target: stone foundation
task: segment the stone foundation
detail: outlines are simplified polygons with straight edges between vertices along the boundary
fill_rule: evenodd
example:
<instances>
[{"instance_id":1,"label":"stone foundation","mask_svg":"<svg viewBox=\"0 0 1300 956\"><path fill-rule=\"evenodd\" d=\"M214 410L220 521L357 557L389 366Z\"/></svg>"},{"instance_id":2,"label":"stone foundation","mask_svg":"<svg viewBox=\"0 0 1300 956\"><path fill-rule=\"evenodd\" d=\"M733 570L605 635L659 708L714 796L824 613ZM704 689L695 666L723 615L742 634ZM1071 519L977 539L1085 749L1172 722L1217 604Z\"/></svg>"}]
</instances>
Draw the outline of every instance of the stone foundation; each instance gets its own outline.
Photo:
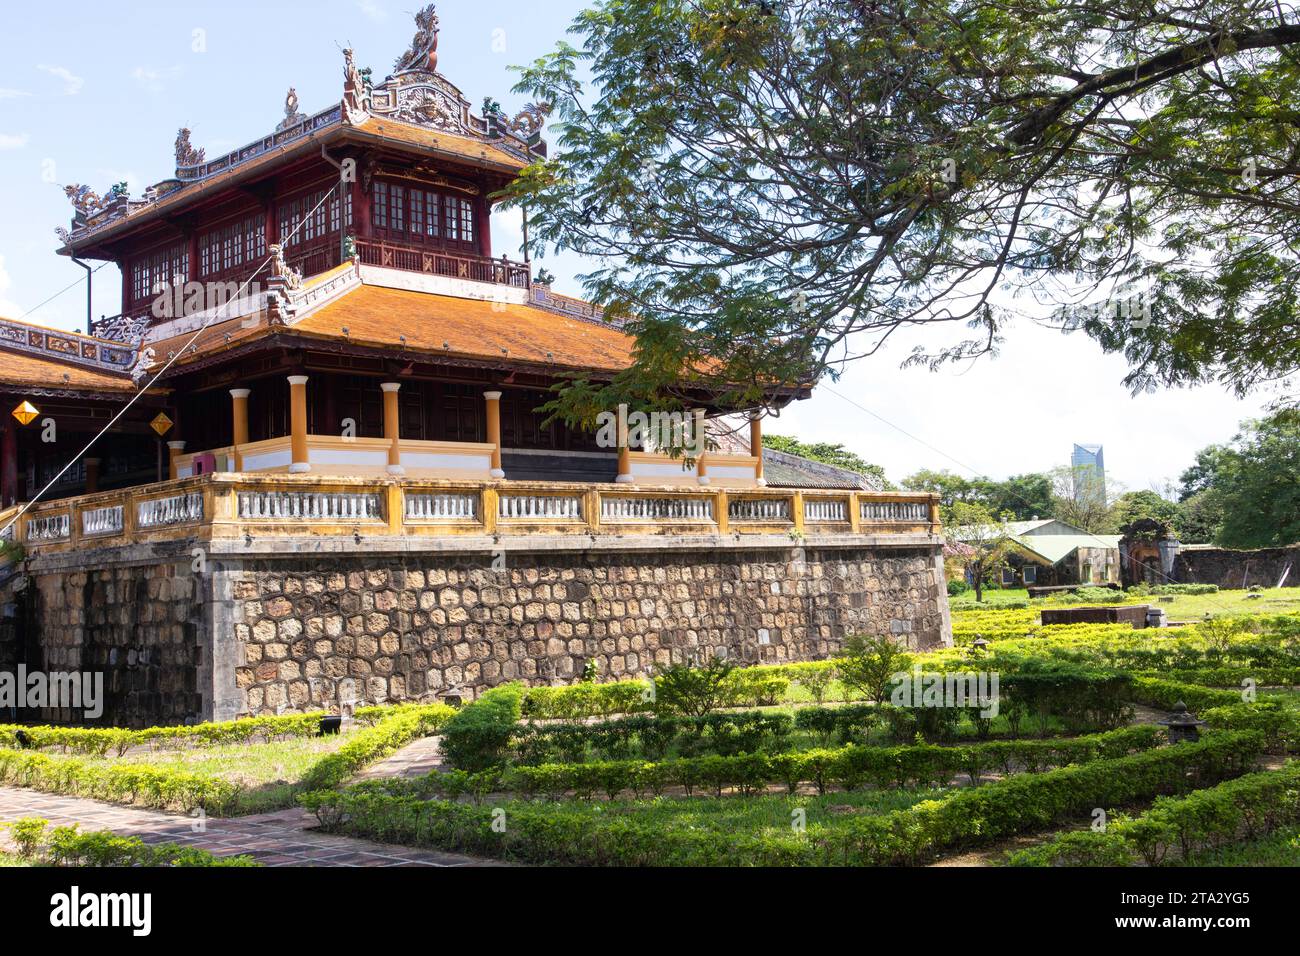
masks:
<instances>
[{"instance_id":1,"label":"stone foundation","mask_svg":"<svg viewBox=\"0 0 1300 956\"><path fill-rule=\"evenodd\" d=\"M780 538L744 547L686 547L662 540L654 548L575 550L569 547L482 553L305 553L289 546L275 553L210 555L193 571L190 543L177 543L164 553L133 549L64 556L29 569L42 660L28 668L104 670L108 701L102 722L131 726L338 707L341 702L428 700L457 685L470 697L500 682L572 682L592 660L602 680L648 675L654 666L716 653L751 664L826 658L852 633L891 633L914 650L951 643L946 590L937 544L925 541L906 547L882 547L866 539L852 546L794 545Z\"/></svg>"}]
</instances>

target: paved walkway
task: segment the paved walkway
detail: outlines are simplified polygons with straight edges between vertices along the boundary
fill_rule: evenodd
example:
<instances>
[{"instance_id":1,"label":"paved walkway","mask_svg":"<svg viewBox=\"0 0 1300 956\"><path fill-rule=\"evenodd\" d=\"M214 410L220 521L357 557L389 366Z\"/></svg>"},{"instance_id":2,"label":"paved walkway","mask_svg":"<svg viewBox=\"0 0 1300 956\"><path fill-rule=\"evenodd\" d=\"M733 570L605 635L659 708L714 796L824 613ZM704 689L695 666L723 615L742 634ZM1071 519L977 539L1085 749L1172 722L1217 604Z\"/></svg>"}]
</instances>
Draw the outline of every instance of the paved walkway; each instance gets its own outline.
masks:
<instances>
[{"instance_id":1,"label":"paved walkway","mask_svg":"<svg viewBox=\"0 0 1300 956\"><path fill-rule=\"evenodd\" d=\"M487 866L501 864L455 854L407 848L307 831L317 820L303 808L229 819L209 818L203 821L184 815L102 803L87 799L48 794L33 790L0 787L0 823L26 817L41 817L58 826L79 823L83 831L110 830L122 836L137 836L147 843L171 842L203 848L219 856L247 854L266 866ZM0 844L8 845L7 835L0 834Z\"/></svg>"},{"instance_id":2,"label":"paved walkway","mask_svg":"<svg viewBox=\"0 0 1300 956\"><path fill-rule=\"evenodd\" d=\"M440 749L441 738L436 736L418 739L406 745L390 756L374 764L353 778L358 781L391 778L413 778L425 776L432 772L444 769L443 759Z\"/></svg>"}]
</instances>

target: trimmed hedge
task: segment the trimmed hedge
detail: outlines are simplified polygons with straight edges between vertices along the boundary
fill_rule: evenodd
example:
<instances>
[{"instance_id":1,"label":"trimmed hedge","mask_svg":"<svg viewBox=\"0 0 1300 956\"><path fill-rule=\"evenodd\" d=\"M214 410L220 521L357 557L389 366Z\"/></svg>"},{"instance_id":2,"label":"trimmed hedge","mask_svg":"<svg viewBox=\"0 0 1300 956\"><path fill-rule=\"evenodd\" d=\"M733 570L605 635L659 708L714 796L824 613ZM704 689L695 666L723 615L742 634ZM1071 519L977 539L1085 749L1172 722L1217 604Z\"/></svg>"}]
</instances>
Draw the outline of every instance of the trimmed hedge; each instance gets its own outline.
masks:
<instances>
[{"instance_id":1,"label":"trimmed hedge","mask_svg":"<svg viewBox=\"0 0 1300 956\"><path fill-rule=\"evenodd\" d=\"M922 862L939 851L1055 824L1101 805L1125 804L1163 794L1179 793L1238 774L1258 754L1262 738L1253 733L1217 733L1196 742L1037 774L1024 774L886 815L850 821L844 827L813 827L803 834L751 834L639 821L630 812L602 816L574 812L574 804L552 805L515 801L492 807L387 794L375 788L307 794L301 799L327 830L410 846L417 845L530 862L628 866L825 865L892 865ZM503 811L508 825L493 827Z\"/></svg>"},{"instance_id":2,"label":"trimmed hedge","mask_svg":"<svg viewBox=\"0 0 1300 956\"><path fill-rule=\"evenodd\" d=\"M504 762L520 717L526 688L516 682L493 688L460 710L448 721L443 729L442 750L453 767L471 772L480 771Z\"/></svg>"},{"instance_id":3,"label":"trimmed hedge","mask_svg":"<svg viewBox=\"0 0 1300 956\"><path fill-rule=\"evenodd\" d=\"M197 774L159 768L142 764L93 762L79 757L49 755L27 751L0 750L0 783L52 793L73 795L117 803L127 803L151 808L189 811L198 808L219 816L231 808L241 788L230 782Z\"/></svg>"},{"instance_id":4,"label":"trimmed hedge","mask_svg":"<svg viewBox=\"0 0 1300 956\"><path fill-rule=\"evenodd\" d=\"M1219 690L1147 676L1137 676L1133 678L1131 697L1137 702L1162 710L1171 710L1177 702L1181 701L1194 713L1214 707L1229 706L1242 703L1241 692Z\"/></svg>"},{"instance_id":5,"label":"trimmed hedge","mask_svg":"<svg viewBox=\"0 0 1300 956\"><path fill-rule=\"evenodd\" d=\"M110 831L81 832L77 824L47 829L48 821L37 818L23 818L8 824L0 825L11 830L22 857L57 866L126 867L256 867L261 865L248 855L217 857L209 851L168 842L152 845L147 844L137 837L121 837Z\"/></svg>"},{"instance_id":6,"label":"trimmed hedge","mask_svg":"<svg viewBox=\"0 0 1300 956\"><path fill-rule=\"evenodd\" d=\"M396 715L366 729L352 734L347 742L336 751L321 758L305 774L299 784L300 788L307 791L337 787L366 765L389 755L412 740L434 734L457 715L455 708L442 704L430 704L399 708Z\"/></svg>"},{"instance_id":7,"label":"trimmed hedge","mask_svg":"<svg viewBox=\"0 0 1300 956\"><path fill-rule=\"evenodd\" d=\"M1273 753L1300 752L1300 714L1287 709L1276 701L1261 701L1250 704L1240 702L1203 711L1198 715L1211 727L1230 730L1254 730L1264 734L1266 750Z\"/></svg>"},{"instance_id":8,"label":"trimmed hedge","mask_svg":"<svg viewBox=\"0 0 1300 956\"><path fill-rule=\"evenodd\" d=\"M1153 866L1242 840L1253 840L1300 821L1300 764L1289 764L1282 769L1252 774L1177 798L1162 797L1146 812L1135 818L1113 822L1104 832L1082 831L1062 835L1045 844L1013 854L1009 863L1018 866L1133 866L1140 861Z\"/></svg>"},{"instance_id":9,"label":"trimmed hedge","mask_svg":"<svg viewBox=\"0 0 1300 956\"><path fill-rule=\"evenodd\" d=\"M318 733L323 711L308 714L241 718L233 721L133 730L112 728L0 725L0 748L19 749L18 733L25 734L32 749L61 748L64 753L103 756L111 751L121 757L130 747L146 745L178 745L195 744L218 745L242 743L258 737L265 739L313 737Z\"/></svg>"},{"instance_id":10,"label":"trimmed hedge","mask_svg":"<svg viewBox=\"0 0 1300 956\"><path fill-rule=\"evenodd\" d=\"M600 759L627 759L637 752L648 759L661 759L672 750L686 757L710 753L728 756L746 752L783 749L796 720L788 714L760 711L714 712L702 717L636 715L589 724L577 723L532 724L514 727L511 733L511 748L514 758L525 764L548 762L582 762L590 751Z\"/></svg>"},{"instance_id":11,"label":"trimmed hedge","mask_svg":"<svg viewBox=\"0 0 1300 956\"><path fill-rule=\"evenodd\" d=\"M243 787L219 778L150 765L114 761L105 762L77 757L0 749L0 783L43 791L153 808L187 811L200 808L213 815L224 815L233 810ZM307 790L338 786L365 765L386 756L413 739L433 733L456 712L444 704L432 704L399 709L397 715L367 729L356 732L339 749L318 759L308 770L297 787Z\"/></svg>"}]
</instances>

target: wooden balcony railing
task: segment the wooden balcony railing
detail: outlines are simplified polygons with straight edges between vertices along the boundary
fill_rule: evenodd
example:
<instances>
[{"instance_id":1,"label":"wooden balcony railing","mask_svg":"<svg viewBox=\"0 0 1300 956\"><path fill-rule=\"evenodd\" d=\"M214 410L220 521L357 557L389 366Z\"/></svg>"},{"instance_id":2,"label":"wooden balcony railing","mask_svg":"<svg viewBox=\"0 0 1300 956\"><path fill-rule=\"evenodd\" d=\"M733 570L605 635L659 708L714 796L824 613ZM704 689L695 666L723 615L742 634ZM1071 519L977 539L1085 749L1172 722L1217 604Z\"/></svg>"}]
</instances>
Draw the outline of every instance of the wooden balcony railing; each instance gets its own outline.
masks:
<instances>
[{"instance_id":1,"label":"wooden balcony railing","mask_svg":"<svg viewBox=\"0 0 1300 956\"><path fill-rule=\"evenodd\" d=\"M395 269L470 281L526 288L530 286L530 266L510 261L505 258L494 259L477 256L472 254L404 245L390 242L359 238L356 242L356 250L362 264Z\"/></svg>"},{"instance_id":2,"label":"wooden balcony railing","mask_svg":"<svg viewBox=\"0 0 1300 956\"><path fill-rule=\"evenodd\" d=\"M309 475L217 473L37 504L22 517L15 540L24 544L29 554L181 538L254 540L259 537L375 536L444 537L448 535L572 535L586 546L603 537L700 535L727 536L778 535L794 540L827 540L836 536L910 536L899 544L933 542L939 531L937 497L926 494L773 489L684 488L670 485L659 486L375 477L329 477Z\"/></svg>"}]
</instances>

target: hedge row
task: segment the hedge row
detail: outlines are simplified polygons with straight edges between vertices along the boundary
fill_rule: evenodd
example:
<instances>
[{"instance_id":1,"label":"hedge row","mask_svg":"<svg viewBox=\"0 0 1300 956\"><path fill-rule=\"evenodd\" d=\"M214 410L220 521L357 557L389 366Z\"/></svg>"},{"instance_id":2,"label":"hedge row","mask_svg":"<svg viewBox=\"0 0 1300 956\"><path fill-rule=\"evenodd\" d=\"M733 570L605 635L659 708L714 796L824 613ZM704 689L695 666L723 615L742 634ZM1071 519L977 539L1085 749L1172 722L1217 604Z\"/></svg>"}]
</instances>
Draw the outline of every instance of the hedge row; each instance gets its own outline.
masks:
<instances>
[{"instance_id":1,"label":"hedge row","mask_svg":"<svg viewBox=\"0 0 1300 956\"><path fill-rule=\"evenodd\" d=\"M453 767L472 772L482 770L503 762L521 716L525 690L521 684L511 683L493 688L457 712L446 724L443 730L442 751Z\"/></svg>"},{"instance_id":2,"label":"hedge row","mask_svg":"<svg viewBox=\"0 0 1300 956\"><path fill-rule=\"evenodd\" d=\"M81 832L76 824L48 829L48 821L38 818L24 818L1 826L9 829L22 857L56 866L126 867L252 867L261 866L252 857L247 855L217 857L208 851L173 843L147 844L138 837L121 837L110 831Z\"/></svg>"},{"instance_id":3,"label":"hedge row","mask_svg":"<svg viewBox=\"0 0 1300 956\"><path fill-rule=\"evenodd\" d=\"M1176 857L1181 860L1198 851L1213 849L1226 844L1263 837L1280 828L1300 822L1300 764L1289 764L1280 770L1255 773L1177 798L1159 798L1150 810L1133 819L1114 822L1104 831L1080 831L1061 835L1047 843L1012 855L1010 862L1018 866L1132 866L1140 861L1154 867Z\"/></svg>"},{"instance_id":4,"label":"hedge row","mask_svg":"<svg viewBox=\"0 0 1300 956\"><path fill-rule=\"evenodd\" d=\"M1250 704L1240 702L1229 705L1204 710L1198 716L1207 722L1210 727L1229 730L1253 730L1264 734L1266 749L1272 753L1289 753L1300 752L1300 715L1275 701L1262 701Z\"/></svg>"},{"instance_id":5,"label":"hedge row","mask_svg":"<svg viewBox=\"0 0 1300 956\"><path fill-rule=\"evenodd\" d=\"M318 733L323 711L304 714L243 718L232 721L134 730L110 728L0 725L0 747L18 749L23 746L19 740L20 733L27 737L27 747L38 750L59 748L65 753L102 756L112 752L121 757L131 747L147 745L179 746L191 744L216 745L243 743L259 737L264 739L312 737Z\"/></svg>"},{"instance_id":6,"label":"hedge row","mask_svg":"<svg viewBox=\"0 0 1300 956\"><path fill-rule=\"evenodd\" d=\"M637 754L656 761L672 751L687 756L711 753L725 756L758 751L783 749L797 720L786 713L763 711L716 712L700 717L637 715L593 723L566 723L532 724L515 727L510 735L514 759L526 764L548 762L582 762L591 751L601 759L625 759Z\"/></svg>"},{"instance_id":7,"label":"hedge row","mask_svg":"<svg viewBox=\"0 0 1300 956\"><path fill-rule=\"evenodd\" d=\"M127 803L151 808L187 811L200 808L209 813L219 815L231 809L241 788L227 781L202 775L140 764L92 761L78 757L49 755L28 751L0 750L0 783L54 793L84 797L118 803Z\"/></svg>"},{"instance_id":8,"label":"hedge row","mask_svg":"<svg viewBox=\"0 0 1300 956\"><path fill-rule=\"evenodd\" d=\"M1183 701L1191 712L1196 713L1210 708L1228 706L1242 703L1242 694L1238 692L1208 688L1197 685L1147 676L1137 676L1133 678L1131 695L1135 702L1163 710L1172 710L1176 703Z\"/></svg>"},{"instance_id":9,"label":"hedge row","mask_svg":"<svg viewBox=\"0 0 1300 956\"><path fill-rule=\"evenodd\" d=\"M0 783L43 791L153 808L186 811L201 809L215 816L231 813L243 788L227 780L158 766L57 755L0 749ZM446 705L434 704L402 709L397 715L367 729L353 733L339 749L318 759L306 772L298 787L307 790L338 786L364 766L387 755L412 740L435 732L455 711Z\"/></svg>"},{"instance_id":10,"label":"hedge row","mask_svg":"<svg viewBox=\"0 0 1300 956\"><path fill-rule=\"evenodd\" d=\"M682 787L690 797L699 789L720 796L727 788L751 795L779 783L791 794L806 783L824 794L831 786L850 791L862 787L943 786L962 773L975 783L986 772L995 769L1007 774L1100 759L1108 759L1157 747L1164 740L1161 729L1153 727L1138 727L1070 740L997 741L958 747L923 745L892 747L853 746L778 754L744 754L730 757L710 756L655 762L632 760L513 767L470 774L462 771L434 774L409 782L376 781L365 786L388 793L455 799L466 793L481 794L503 790L534 796L542 793L555 800L570 792L585 800L600 792L612 800L628 790L638 798L648 794L660 795L668 787Z\"/></svg>"},{"instance_id":11,"label":"hedge row","mask_svg":"<svg viewBox=\"0 0 1300 956\"><path fill-rule=\"evenodd\" d=\"M372 789L312 793L301 799L327 830L411 846L418 845L531 862L635 866L892 865L922 862L942 850L1056 824L1071 817L1085 817L1094 807L1126 804L1164 794L1178 793L1237 775L1257 754L1262 741L1256 733L1217 733L1201 741L1037 774L1024 774L882 816L852 820L841 827L809 827L805 833L743 833L638 820L633 813L598 815L574 812L575 805L512 801L493 807L388 794Z\"/></svg>"},{"instance_id":12,"label":"hedge row","mask_svg":"<svg viewBox=\"0 0 1300 956\"><path fill-rule=\"evenodd\" d=\"M539 719L573 719L648 712L655 709L655 699L649 680L628 680L600 684L582 683L560 687L535 687L527 689L521 705L523 716ZM737 668L728 675L723 685L722 705L726 707L748 707L771 706L782 702L787 696L792 679L791 673L786 673L786 665ZM818 662L821 668L833 667L833 662Z\"/></svg>"},{"instance_id":13,"label":"hedge row","mask_svg":"<svg viewBox=\"0 0 1300 956\"><path fill-rule=\"evenodd\" d=\"M429 704L399 708L397 714L366 729L353 733L342 747L316 761L300 781L300 788L307 791L337 787L365 766L390 754L411 741L435 733L457 714L457 710L445 704Z\"/></svg>"}]
</instances>

